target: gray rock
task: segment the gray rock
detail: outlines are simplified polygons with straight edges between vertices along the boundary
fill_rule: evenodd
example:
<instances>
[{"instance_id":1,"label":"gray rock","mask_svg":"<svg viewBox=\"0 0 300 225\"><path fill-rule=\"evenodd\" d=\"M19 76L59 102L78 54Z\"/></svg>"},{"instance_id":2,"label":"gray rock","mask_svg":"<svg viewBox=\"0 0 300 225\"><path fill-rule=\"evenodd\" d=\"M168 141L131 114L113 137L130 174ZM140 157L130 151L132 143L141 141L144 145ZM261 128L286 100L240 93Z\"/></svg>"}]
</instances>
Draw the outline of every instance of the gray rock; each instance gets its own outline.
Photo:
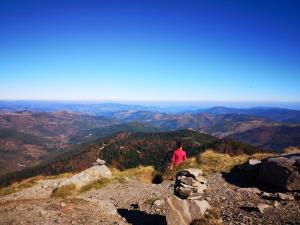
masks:
<instances>
[{"instance_id":1,"label":"gray rock","mask_svg":"<svg viewBox=\"0 0 300 225\"><path fill-rule=\"evenodd\" d=\"M188 225L194 220L203 218L204 215L207 210L211 208L208 202L205 200L199 201L201 200L191 200L181 199L174 195L171 196L166 199L166 216L167 224L170 225Z\"/></svg>"},{"instance_id":2,"label":"gray rock","mask_svg":"<svg viewBox=\"0 0 300 225\"><path fill-rule=\"evenodd\" d=\"M294 200L294 196L282 193L277 193L276 196L279 200L283 200L292 201Z\"/></svg>"},{"instance_id":3,"label":"gray rock","mask_svg":"<svg viewBox=\"0 0 300 225\"><path fill-rule=\"evenodd\" d=\"M273 205L275 208L279 208L280 207L280 203L279 202L275 200L273 203Z\"/></svg>"},{"instance_id":4,"label":"gray rock","mask_svg":"<svg viewBox=\"0 0 300 225\"><path fill-rule=\"evenodd\" d=\"M195 180L193 177L179 176L178 178L177 176L177 181L181 184L185 184L185 185L193 187L197 187L201 185L201 183Z\"/></svg>"},{"instance_id":5,"label":"gray rock","mask_svg":"<svg viewBox=\"0 0 300 225\"><path fill-rule=\"evenodd\" d=\"M203 174L201 170L199 169L191 168L189 169L184 169L184 170L177 173L176 178L176 180L178 176L192 177L193 178L197 181L201 182L201 178L203 178L202 175Z\"/></svg>"},{"instance_id":6,"label":"gray rock","mask_svg":"<svg viewBox=\"0 0 300 225\"><path fill-rule=\"evenodd\" d=\"M261 161L256 159L249 159L248 161L248 165L252 165L250 166L256 165L261 163Z\"/></svg>"},{"instance_id":7,"label":"gray rock","mask_svg":"<svg viewBox=\"0 0 300 225\"><path fill-rule=\"evenodd\" d=\"M271 194L266 192L263 192L261 195L261 197L270 198L271 196Z\"/></svg>"},{"instance_id":8,"label":"gray rock","mask_svg":"<svg viewBox=\"0 0 300 225\"><path fill-rule=\"evenodd\" d=\"M258 203L257 205L257 209L258 209L260 213L264 213L264 212L267 208L272 207L270 205L263 203Z\"/></svg>"},{"instance_id":9,"label":"gray rock","mask_svg":"<svg viewBox=\"0 0 300 225\"><path fill-rule=\"evenodd\" d=\"M59 183L58 187L62 187L62 186L74 184L78 189L90 183L99 179L107 178L111 178L112 176L111 171L104 165L100 166L99 165L95 166L92 166L92 167L77 174L69 178L63 180Z\"/></svg>"},{"instance_id":10,"label":"gray rock","mask_svg":"<svg viewBox=\"0 0 300 225\"><path fill-rule=\"evenodd\" d=\"M202 196L204 192L205 188L206 190L206 185L196 188L186 187L180 186L176 186L174 192L174 194L183 199L192 199L198 196Z\"/></svg>"},{"instance_id":11,"label":"gray rock","mask_svg":"<svg viewBox=\"0 0 300 225\"><path fill-rule=\"evenodd\" d=\"M250 192L258 194L261 194L262 192L262 191L255 187L251 187L247 188L240 188L237 190L241 191Z\"/></svg>"},{"instance_id":12,"label":"gray rock","mask_svg":"<svg viewBox=\"0 0 300 225\"><path fill-rule=\"evenodd\" d=\"M101 165L99 166L104 165L107 163L103 160L99 159L98 159L97 158L96 162L92 163L92 165L96 166L97 165Z\"/></svg>"},{"instance_id":13,"label":"gray rock","mask_svg":"<svg viewBox=\"0 0 300 225\"><path fill-rule=\"evenodd\" d=\"M198 176L197 175L196 180L202 184L206 184L207 183L207 179L205 177L201 176Z\"/></svg>"},{"instance_id":14,"label":"gray rock","mask_svg":"<svg viewBox=\"0 0 300 225\"><path fill-rule=\"evenodd\" d=\"M263 160L262 161L259 168L259 175L258 177L261 182L267 183L277 187L284 190L293 191L300 191L300 153L295 153L293 154L286 154L276 157L270 157Z\"/></svg>"}]
</instances>

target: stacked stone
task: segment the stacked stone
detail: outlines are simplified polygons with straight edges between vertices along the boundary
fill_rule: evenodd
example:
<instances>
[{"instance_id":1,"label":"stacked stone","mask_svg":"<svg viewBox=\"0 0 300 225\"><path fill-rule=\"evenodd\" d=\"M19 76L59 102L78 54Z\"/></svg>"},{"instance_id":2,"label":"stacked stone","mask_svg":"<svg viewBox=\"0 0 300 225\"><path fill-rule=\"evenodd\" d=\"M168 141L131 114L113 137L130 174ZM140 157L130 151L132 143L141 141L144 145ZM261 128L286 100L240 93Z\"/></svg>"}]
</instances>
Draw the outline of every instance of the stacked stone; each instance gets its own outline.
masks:
<instances>
[{"instance_id":1,"label":"stacked stone","mask_svg":"<svg viewBox=\"0 0 300 225\"><path fill-rule=\"evenodd\" d=\"M106 164L106 162L104 160L98 159L97 158L96 162L92 163L93 166L97 166L97 165L101 166Z\"/></svg>"},{"instance_id":2,"label":"stacked stone","mask_svg":"<svg viewBox=\"0 0 300 225\"><path fill-rule=\"evenodd\" d=\"M177 173L176 176L176 182L174 188L174 195L167 197L166 202L166 220L168 225L190 225L194 221L203 218L207 210L211 208L209 204L206 199L206 193L204 192L207 187L207 179L202 176L202 171L194 168L186 169Z\"/></svg>"},{"instance_id":3,"label":"stacked stone","mask_svg":"<svg viewBox=\"0 0 300 225\"><path fill-rule=\"evenodd\" d=\"M188 199L192 200L201 199L205 199L206 196L204 192L207 187L207 180L206 178L201 175L203 175L201 170L196 169L192 168L193 169L186 169L177 173L176 177L176 181L174 189L174 194L182 199Z\"/></svg>"}]
</instances>

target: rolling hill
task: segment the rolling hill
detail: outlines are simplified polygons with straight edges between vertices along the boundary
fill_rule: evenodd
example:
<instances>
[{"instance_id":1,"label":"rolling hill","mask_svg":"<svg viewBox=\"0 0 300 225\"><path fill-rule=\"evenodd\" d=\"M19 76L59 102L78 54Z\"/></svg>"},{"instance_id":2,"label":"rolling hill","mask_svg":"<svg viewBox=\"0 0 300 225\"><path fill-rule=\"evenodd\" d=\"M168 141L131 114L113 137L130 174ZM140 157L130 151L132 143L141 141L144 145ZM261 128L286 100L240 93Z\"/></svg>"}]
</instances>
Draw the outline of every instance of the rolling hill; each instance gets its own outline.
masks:
<instances>
[{"instance_id":1,"label":"rolling hill","mask_svg":"<svg viewBox=\"0 0 300 225\"><path fill-rule=\"evenodd\" d=\"M42 161L40 160L51 152L51 144L53 147L53 143L49 140L46 140L37 136L17 131L7 128L0 128L0 175L7 173L24 169L27 165L31 165L34 161L36 163Z\"/></svg>"},{"instance_id":2,"label":"rolling hill","mask_svg":"<svg viewBox=\"0 0 300 225\"><path fill-rule=\"evenodd\" d=\"M114 120L99 116L95 116L83 115L65 112L45 113L34 113L26 111L10 113L0 114L0 175L23 169L37 164L71 149L80 144L90 142L97 139L106 137L119 132L155 132L160 129L149 125L135 122L123 124L119 124Z\"/></svg>"},{"instance_id":3,"label":"rolling hill","mask_svg":"<svg viewBox=\"0 0 300 225\"><path fill-rule=\"evenodd\" d=\"M269 126L265 127L266 126L239 133L234 134L227 137L227 138L239 141L253 145L263 149L277 151L281 151L285 148L293 146L300 146L300 126Z\"/></svg>"},{"instance_id":4,"label":"rolling hill","mask_svg":"<svg viewBox=\"0 0 300 225\"><path fill-rule=\"evenodd\" d=\"M214 123L209 126L202 128L201 130L218 137L224 137L232 134L237 133L243 132L249 130L263 126L270 126L274 124L275 123L270 120L259 117L251 115L241 114L224 114L226 115L221 115L213 117L214 119Z\"/></svg>"}]
</instances>

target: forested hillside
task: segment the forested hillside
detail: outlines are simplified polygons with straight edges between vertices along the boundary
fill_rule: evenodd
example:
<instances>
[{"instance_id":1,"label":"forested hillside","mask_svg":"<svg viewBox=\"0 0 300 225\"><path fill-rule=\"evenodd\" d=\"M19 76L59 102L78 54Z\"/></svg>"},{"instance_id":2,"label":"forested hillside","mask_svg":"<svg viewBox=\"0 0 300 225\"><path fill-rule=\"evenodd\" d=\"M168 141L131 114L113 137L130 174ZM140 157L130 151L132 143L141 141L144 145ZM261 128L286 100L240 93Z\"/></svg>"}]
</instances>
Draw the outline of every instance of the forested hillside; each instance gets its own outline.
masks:
<instances>
[{"instance_id":1,"label":"forested hillside","mask_svg":"<svg viewBox=\"0 0 300 225\"><path fill-rule=\"evenodd\" d=\"M3 185L10 183L14 180L18 180L36 175L52 175L67 172L79 171L87 168L99 157L103 159L110 165L120 169L124 169L136 167L140 165L153 165L159 173L163 172L170 162L173 151L175 149L176 141L181 141L189 157L193 156L198 154L206 149L213 149L218 152L227 153L232 155L244 153L251 154L259 151L259 149L249 145L229 140L224 140L205 134L190 130L178 130L180 131L168 132L144 133L121 133L117 134L112 137L98 140L92 143L80 146L70 151L36 167L30 168L20 172L6 175L0 179L0 184Z\"/></svg>"}]
</instances>

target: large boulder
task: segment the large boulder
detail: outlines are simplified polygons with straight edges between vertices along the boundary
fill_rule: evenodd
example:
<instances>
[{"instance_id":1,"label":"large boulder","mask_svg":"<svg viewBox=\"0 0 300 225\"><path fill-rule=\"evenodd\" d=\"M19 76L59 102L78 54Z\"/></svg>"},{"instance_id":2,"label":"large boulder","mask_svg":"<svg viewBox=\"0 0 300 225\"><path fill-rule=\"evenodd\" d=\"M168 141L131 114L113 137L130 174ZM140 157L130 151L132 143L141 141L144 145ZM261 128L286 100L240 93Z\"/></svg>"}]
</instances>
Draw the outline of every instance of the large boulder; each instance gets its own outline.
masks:
<instances>
[{"instance_id":1,"label":"large boulder","mask_svg":"<svg viewBox=\"0 0 300 225\"><path fill-rule=\"evenodd\" d=\"M96 165L96 166L92 166L92 167L81 172L69 178L62 180L58 185L58 187L60 187L68 185L75 185L77 189L79 189L84 186L90 183L99 179L107 178L111 178L112 176L111 172L106 165Z\"/></svg>"},{"instance_id":2,"label":"large boulder","mask_svg":"<svg viewBox=\"0 0 300 225\"><path fill-rule=\"evenodd\" d=\"M233 182L237 183L241 186L247 187L250 186L257 184L258 182L259 169L262 161L254 159L249 159L248 161L241 165L238 165L233 168L230 173L230 178Z\"/></svg>"},{"instance_id":3,"label":"large boulder","mask_svg":"<svg viewBox=\"0 0 300 225\"><path fill-rule=\"evenodd\" d=\"M203 218L203 217L205 213L210 207L209 203L205 200L196 200L182 199L174 195L171 196L166 199L166 220L168 225L190 225L192 221Z\"/></svg>"},{"instance_id":4,"label":"large boulder","mask_svg":"<svg viewBox=\"0 0 300 225\"><path fill-rule=\"evenodd\" d=\"M295 153L293 154L285 154L280 156L274 157L270 157L263 160L262 161L259 168L259 175L258 177L261 182L270 184L275 186L281 189L291 191L300 191L300 153Z\"/></svg>"}]
</instances>

